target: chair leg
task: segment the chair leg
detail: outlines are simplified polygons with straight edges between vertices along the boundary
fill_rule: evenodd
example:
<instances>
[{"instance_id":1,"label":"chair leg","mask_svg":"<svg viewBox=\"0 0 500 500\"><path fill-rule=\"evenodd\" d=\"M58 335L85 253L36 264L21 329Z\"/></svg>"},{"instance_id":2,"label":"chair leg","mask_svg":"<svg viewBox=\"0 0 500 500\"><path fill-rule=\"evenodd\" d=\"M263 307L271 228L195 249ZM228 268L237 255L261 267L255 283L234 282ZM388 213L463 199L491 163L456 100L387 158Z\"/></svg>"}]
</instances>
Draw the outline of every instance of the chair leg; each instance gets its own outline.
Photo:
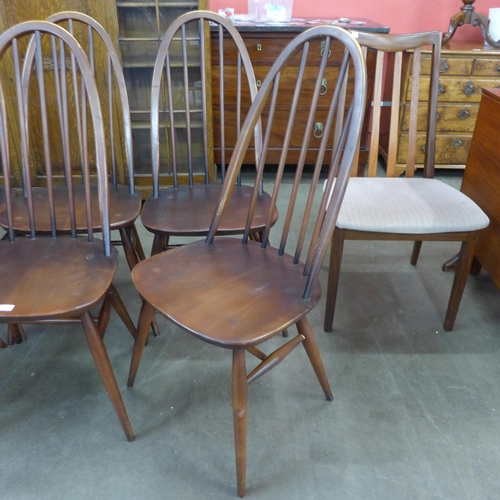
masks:
<instances>
[{"instance_id":1,"label":"chair leg","mask_svg":"<svg viewBox=\"0 0 500 500\"><path fill-rule=\"evenodd\" d=\"M332 239L330 253L330 260L328 281L324 327L324 332L331 332L333 327L333 323L338 287L342 258L344 243L344 231L341 229L335 228Z\"/></svg>"},{"instance_id":2,"label":"chair leg","mask_svg":"<svg viewBox=\"0 0 500 500\"><path fill-rule=\"evenodd\" d=\"M148 302L144 300L141 310L138 323L137 331L137 335L130 367L128 381L127 383L128 387L132 387L134 383L138 368L146 341L149 329L154 313L154 308Z\"/></svg>"},{"instance_id":3,"label":"chair leg","mask_svg":"<svg viewBox=\"0 0 500 500\"><path fill-rule=\"evenodd\" d=\"M418 261L419 256L422 245L422 241L414 241L413 249L410 261L412 266L416 266Z\"/></svg>"},{"instance_id":4,"label":"chair leg","mask_svg":"<svg viewBox=\"0 0 500 500\"><path fill-rule=\"evenodd\" d=\"M245 349L234 349L233 354L232 377L232 393L233 415L235 443L237 483L237 489L239 497L244 497L246 490L246 456L247 434L247 397L248 389L245 358Z\"/></svg>"},{"instance_id":5,"label":"chair leg","mask_svg":"<svg viewBox=\"0 0 500 500\"><path fill-rule=\"evenodd\" d=\"M110 297L112 305L122 321L125 325L135 340L137 336L137 332L134 324L118 292L112 283L109 289L108 288L108 293Z\"/></svg>"},{"instance_id":6,"label":"chair leg","mask_svg":"<svg viewBox=\"0 0 500 500\"><path fill-rule=\"evenodd\" d=\"M82 314L82 321L85 333L89 346L90 350L116 413L128 440L129 441L134 441L134 435L113 371L105 346L92 317L89 311Z\"/></svg>"},{"instance_id":7,"label":"chair leg","mask_svg":"<svg viewBox=\"0 0 500 500\"><path fill-rule=\"evenodd\" d=\"M305 337L303 344L320 384L328 401L333 401L333 396L324 367L316 341L313 331L306 317L302 317L297 323L298 332Z\"/></svg>"},{"instance_id":8,"label":"chair leg","mask_svg":"<svg viewBox=\"0 0 500 500\"><path fill-rule=\"evenodd\" d=\"M136 227L135 222L134 222L130 228L131 230L131 234L133 242L133 245L137 255L140 261L145 260L145 255L143 247Z\"/></svg>"},{"instance_id":9,"label":"chair leg","mask_svg":"<svg viewBox=\"0 0 500 500\"><path fill-rule=\"evenodd\" d=\"M138 264L139 260L135 249L132 240L131 235L130 228L120 228L119 230L123 246L125 253L126 259L130 269L131 270Z\"/></svg>"},{"instance_id":10,"label":"chair leg","mask_svg":"<svg viewBox=\"0 0 500 500\"><path fill-rule=\"evenodd\" d=\"M163 249L166 236L161 234L155 234L151 251L151 256L157 255L157 254L161 253Z\"/></svg>"},{"instance_id":11,"label":"chair leg","mask_svg":"<svg viewBox=\"0 0 500 500\"><path fill-rule=\"evenodd\" d=\"M444 327L445 331L452 331L469 274L474 256L475 245L478 237L478 232L474 232L469 235L467 241L463 242L461 246L450 297L444 323Z\"/></svg>"},{"instance_id":12,"label":"chair leg","mask_svg":"<svg viewBox=\"0 0 500 500\"><path fill-rule=\"evenodd\" d=\"M21 324L13 323L8 323L8 339L7 343L10 345L19 344L26 340L26 335L23 328Z\"/></svg>"}]
</instances>

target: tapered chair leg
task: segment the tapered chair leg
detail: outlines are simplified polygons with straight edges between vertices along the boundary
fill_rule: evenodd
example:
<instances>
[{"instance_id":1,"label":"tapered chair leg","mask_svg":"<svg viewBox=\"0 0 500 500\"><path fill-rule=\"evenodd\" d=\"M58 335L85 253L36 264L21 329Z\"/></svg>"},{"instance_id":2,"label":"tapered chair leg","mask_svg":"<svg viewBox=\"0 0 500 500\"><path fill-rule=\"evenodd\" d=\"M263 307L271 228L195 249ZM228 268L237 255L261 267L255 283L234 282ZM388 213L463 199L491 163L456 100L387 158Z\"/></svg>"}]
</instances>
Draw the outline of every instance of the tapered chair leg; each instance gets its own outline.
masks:
<instances>
[{"instance_id":1,"label":"tapered chair leg","mask_svg":"<svg viewBox=\"0 0 500 500\"><path fill-rule=\"evenodd\" d=\"M165 242L165 240L166 236L161 234L155 234L151 251L151 256L157 255L158 254L162 252Z\"/></svg>"},{"instance_id":2,"label":"tapered chair leg","mask_svg":"<svg viewBox=\"0 0 500 500\"><path fill-rule=\"evenodd\" d=\"M325 313L324 326L324 332L331 332L333 327L333 321L337 295L340 273L344 243L344 231L341 229L335 228L331 242L330 257L329 271Z\"/></svg>"},{"instance_id":3,"label":"tapered chair leg","mask_svg":"<svg viewBox=\"0 0 500 500\"><path fill-rule=\"evenodd\" d=\"M130 230L127 228L121 228L119 230L124 250L127 262L129 267L131 271L138 263L139 259L132 241Z\"/></svg>"},{"instance_id":4,"label":"tapered chair leg","mask_svg":"<svg viewBox=\"0 0 500 500\"><path fill-rule=\"evenodd\" d=\"M133 223L130 229L134 248L140 261L145 260L145 255L141 240L140 239L135 223Z\"/></svg>"},{"instance_id":5,"label":"tapered chair leg","mask_svg":"<svg viewBox=\"0 0 500 500\"><path fill-rule=\"evenodd\" d=\"M247 398L248 388L246 370L245 353L245 349L234 349L233 354L232 379L232 393L233 415L235 444L237 485L238 496L242 497L245 495L246 487L246 456L247 434Z\"/></svg>"},{"instance_id":6,"label":"tapered chair leg","mask_svg":"<svg viewBox=\"0 0 500 500\"><path fill-rule=\"evenodd\" d=\"M444 327L445 331L452 331L468 277L473 262L475 246L479 232L470 233L468 240L462 243L461 249L459 255L450 297L444 323Z\"/></svg>"},{"instance_id":7,"label":"tapered chair leg","mask_svg":"<svg viewBox=\"0 0 500 500\"><path fill-rule=\"evenodd\" d=\"M129 375L127 384L130 388L133 386L144 347L146 342L149 329L154 313L154 308L148 302L144 300L141 310L138 323L137 334L133 354L129 371Z\"/></svg>"},{"instance_id":8,"label":"tapered chair leg","mask_svg":"<svg viewBox=\"0 0 500 500\"><path fill-rule=\"evenodd\" d=\"M96 365L120 422L128 440L129 441L134 441L134 434L131 425L129 421L123 401L114 375L108 355L101 336L98 331L90 312L86 311L82 316L82 322L91 353L94 359Z\"/></svg>"},{"instance_id":9,"label":"tapered chair leg","mask_svg":"<svg viewBox=\"0 0 500 500\"><path fill-rule=\"evenodd\" d=\"M422 241L414 241L413 249L410 261L412 266L416 266L419 256L422 245Z\"/></svg>"}]
</instances>

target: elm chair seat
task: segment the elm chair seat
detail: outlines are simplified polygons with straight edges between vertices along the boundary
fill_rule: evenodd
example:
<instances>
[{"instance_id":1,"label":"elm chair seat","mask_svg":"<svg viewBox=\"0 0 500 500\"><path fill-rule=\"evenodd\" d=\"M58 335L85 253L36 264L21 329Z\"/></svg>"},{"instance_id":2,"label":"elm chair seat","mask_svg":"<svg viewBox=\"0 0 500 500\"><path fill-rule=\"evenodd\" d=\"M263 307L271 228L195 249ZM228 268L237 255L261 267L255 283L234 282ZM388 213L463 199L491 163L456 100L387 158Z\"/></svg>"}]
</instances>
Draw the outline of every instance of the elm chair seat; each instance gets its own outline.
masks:
<instances>
[{"instance_id":1,"label":"elm chair seat","mask_svg":"<svg viewBox=\"0 0 500 500\"><path fill-rule=\"evenodd\" d=\"M118 185L109 187L110 230L118 230L133 224L141 207L141 197L137 194L130 194L128 186ZM64 185L54 186L54 196L57 231L68 234L71 230L70 215L68 209L68 187ZM48 190L44 187L36 187L32 189L35 209L37 213L36 224L37 231L42 233L51 231L51 223L48 208ZM17 196L13 201L12 207L13 219L13 226L16 231L25 232L30 232L28 205L28 199L23 196ZM87 228L85 197L85 190L83 185L76 183L73 187L75 205L76 227L77 232L85 232ZM99 210L98 192L97 187L94 183L90 188L92 208L92 225L94 230L102 230L102 225ZM7 224L6 213L2 213L0 217L0 226L6 228Z\"/></svg>"},{"instance_id":2,"label":"elm chair seat","mask_svg":"<svg viewBox=\"0 0 500 500\"><path fill-rule=\"evenodd\" d=\"M141 221L148 230L154 233L163 233L175 236L201 236L206 235L211 222L220 197L222 184L195 184L191 186L182 186L177 189L166 189L159 192L158 198L150 197L144 205L141 215ZM235 188L218 232L226 234L239 234L243 233L251 199L253 187L243 185ZM263 229L265 221L271 202L270 196L259 196L257 203L257 209L253 219L252 229L258 232Z\"/></svg>"},{"instance_id":3,"label":"elm chair seat","mask_svg":"<svg viewBox=\"0 0 500 500\"><path fill-rule=\"evenodd\" d=\"M456 189L441 181L434 179L388 178L362 178L355 177L350 180L337 223L338 228L356 231L366 231L403 234L418 234L475 231L488 226L489 219L476 203Z\"/></svg>"}]
</instances>

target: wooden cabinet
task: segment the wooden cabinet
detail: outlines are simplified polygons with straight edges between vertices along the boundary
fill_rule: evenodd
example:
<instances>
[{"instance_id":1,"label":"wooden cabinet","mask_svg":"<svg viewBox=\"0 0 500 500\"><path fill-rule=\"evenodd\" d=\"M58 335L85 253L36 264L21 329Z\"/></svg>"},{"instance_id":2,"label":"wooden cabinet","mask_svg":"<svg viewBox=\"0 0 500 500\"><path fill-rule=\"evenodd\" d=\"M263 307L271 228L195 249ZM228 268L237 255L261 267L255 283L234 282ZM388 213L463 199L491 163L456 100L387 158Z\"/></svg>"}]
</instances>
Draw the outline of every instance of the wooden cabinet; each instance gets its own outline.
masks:
<instances>
[{"instance_id":1,"label":"wooden cabinet","mask_svg":"<svg viewBox=\"0 0 500 500\"><path fill-rule=\"evenodd\" d=\"M440 168L464 168L467 161L469 150L478 112L482 89L500 86L500 50L481 45L452 41L442 48L440 69L435 167ZM410 75L408 76L403 103L403 107L398 154L398 164L400 171L404 171L405 158L408 140L408 131L405 115L411 86ZM426 117L425 112L427 106L423 105L418 127L419 133L417 140L417 165L423 167ZM421 66L422 84L419 88L419 100L426 101L428 94L428 81L425 77L430 72L430 54L423 52Z\"/></svg>"},{"instance_id":2,"label":"wooden cabinet","mask_svg":"<svg viewBox=\"0 0 500 500\"><path fill-rule=\"evenodd\" d=\"M152 190L151 171L150 101L150 90L155 60L162 37L171 22L184 13L196 9L207 9L208 0L152 1L138 1L116 0L116 6L118 25L118 38L129 95L133 133L135 179L136 187L144 196ZM191 107L193 115L191 122L193 138L193 159L200 164L206 162L203 151L203 141L201 123L194 115L200 111L195 106ZM175 125L180 142L187 147L186 132L186 121L180 108ZM197 84L202 78L193 70L191 74L190 92L195 100L198 90ZM166 133L161 133L161 158L168 158L170 153ZM179 171L187 167L187 152L183 156L181 150L177 156L186 158L186 164L178 164ZM162 184L171 184L170 175L162 175ZM162 130L166 132L167 124L165 120L161 124ZM192 39L192 46L196 51L197 40ZM198 36L190 34L191 38ZM182 80L181 74L178 81Z\"/></svg>"},{"instance_id":3,"label":"wooden cabinet","mask_svg":"<svg viewBox=\"0 0 500 500\"><path fill-rule=\"evenodd\" d=\"M236 25L243 38L253 64L258 86L264 79L273 63L286 45L300 32L314 26L306 23L291 25L242 24ZM321 90L321 95L311 140L307 149L312 152L319 147L328 107L331 97L330 88L334 88L333 82L337 77L341 60L343 55L343 48L338 44L334 44L331 48L329 57L330 61L326 70L324 84ZM231 84L231 75L236 75L236 51L229 45L225 47L224 58L226 85ZM281 111L288 110L293 96L292 93L280 92L280 100L274 120L279 120L289 114ZM361 30L381 32L388 32L389 28L362 19L360 25L355 22L347 27ZM301 95L301 101L298 106L297 119L306 125L306 117L309 111L308 102L311 96L306 92ZM278 164L281 151L278 147L273 149L274 144L281 144L280 138L271 136L271 145L267 157L267 163ZM293 163L298 161L301 144L296 138L292 136L290 153L286 161ZM214 105L214 131L218 126L219 114L217 89L214 88L212 97ZM226 137L226 161L230 159L236 136L236 131L233 137ZM310 52L316 55L319 63L323 50L320 42L311 43ZM214 132L214 159L216 163L220 163L220 151L221 145L217 141L218 134ZM214 47L212 54L213 73L217 74L219 65L218 52ZM286 71L281 78L281 84L285 89L289 79L290 89L294 88L295 84ZM236 123L236 118L232 109L227 108L224 110L226 122ZM366 164L366 130L360 147L365 154L360 156L360 162ZM255 160L251 147L244 161L251 163ZM368 74L373 76L374 61L369 58L368 65ZM250 99L248 95L242 95L247 110L250 105ZM284 133L286 129L286 122L282 128ZM316 158L315 154L310 154L311 158ZM348 93L352 87L348 85ZM306 164L311 162L306 158Z\"/></svg>"}]
</instances>

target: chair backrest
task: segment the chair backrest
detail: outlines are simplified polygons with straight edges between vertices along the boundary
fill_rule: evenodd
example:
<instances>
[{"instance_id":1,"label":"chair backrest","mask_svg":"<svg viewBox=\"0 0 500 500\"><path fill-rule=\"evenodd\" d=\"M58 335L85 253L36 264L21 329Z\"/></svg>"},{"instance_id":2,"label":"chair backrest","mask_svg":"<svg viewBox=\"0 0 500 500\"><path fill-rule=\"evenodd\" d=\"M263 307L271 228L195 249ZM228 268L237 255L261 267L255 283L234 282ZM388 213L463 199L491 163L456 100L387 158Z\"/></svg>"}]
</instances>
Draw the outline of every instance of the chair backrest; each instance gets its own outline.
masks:
<instances>
[{"instance_id":1,"label":"chair backrest","mask_svg":"<svg viewBox=\"0 0 500 500\"><path fill-rule=\"evenodd\" d=\"M191 185L196 182L210 183L215 177L211 160L215 133L221 134L217 141L221 146L221 178L224 179L226 160L225 155L227 136L238 136L244 119L243 96L247 102L253 101L258 92L252 64L243 40L231 22L219 15L212 12L199 10L182 15L171 24L163 36L154 68L151 95L151 130L152 154L153 196L158 197L160 172L171 175L174 189L182 182ZM211 118L212 100L212 85L218 89L218 107L221 111L230 109L236 117L236 123L226 121L224 112L220 112L219 124L213 126ZM224 51L237 52L236 75L224 75ZM220 64L212 73L211 62L206 56L209 39L209 23L214 35L212 39L213 50L218 50ZM261 149L260 123L255 128L255 157L259 156ZM195 150L195 143L203 145L203 150Z\"/></svg>"},{"instance_id":2,"label":"chair backrest","mask_svg":"<svg viewBox=\"0 0 500 500\"><path fill-rule=\"evenodd\" d=\"M267 217L266 226L262 239L262 248L269 248L271 223L279 194L287 201L281 206L280 211L285 214L278 223L282 228L281 235L276 224L272 234L272 243L281 255L292 254L294 264L298 265L302 254L306 255L304 273L307 277L304 294L306 300L318 274L334 229L356 152L363 120L366 95L366 71L361 48L352 35L340 28L332 26L314 27L300 34L285 48L268 73L248 114L229 165L219 204L206 241L212 245L219 224L232 192L256 124L262 117L263 131L263 152L258 164L253 197L242 242L247 244L261 180L273 200ZM322 87L325 70L329 64L334 65L329 59L331 44L341 44L344 48L344 57L337 71L337 82L329 83L330 92L324 95ZM323 113L325 126L320 146L312 150L316 153L315 165L305 168L306 153L312 154L310 143L318 113ZM278 137L281 141L281 157L274 176L265 173L266 153L272 135L274 145ZM299 160L294 167L293 179L287 187L283 185L285 167L291 142L301 145ZM327 187L324 193L318 184L323 164L330 164ZM276 108L285 102L290 113L285 121L273 119ZM298 195L301 190L305 190L305 205L299 208ZM352 93L346 93L347 78L353 82ZM298 102L307 102L306 109L299 109Z\"/></svg>"},{"instance_id":3,"label":"chair backrest","mask_svg":"<svg viewBox=\"0 0 500 500\"><path fill-rule=\"evenodd\" d=\"M408 34L378 34L361 32L357 33L357 39L364 50L376 50L376 64L373 96L368 98L372 100L371 113L371 133L368 175L375 176L377 171L378 154L381 150L387 161L387 176L395 176L404 168L407 176L414 176L417 153L417 144L424 149L424 177L434 176L435 148L441 36L439 31ZM422 58L423 49L427 55Z\"/></svg>"},{"instance_id":4,"label":"chair backrest","mask_svg":"<svg viewBox=\"0 0 500 500\"><path fill-rule=\"evenodd\" d=\"M88 241L93 241L90 168L89 155L81 152L81 141L70 140L69 127L49 122L48 109L53 108L66 116L66 124L82 117L90 116L90 123L94 139L91 153L95 158L100 210L102 218L102 233L105 255L109 256L111 252L108 205L108 179L106 163L106 148L103 117L97 89L90 63L83 49L69 32L57 25L44 21L31 21L17 24L0 35L0 135L1 159L5 185L6 210L10 242L15 240L12 212L12 178L10 145L18 143L21 159L23 189L27 197L30 232L32 238L36 237L35 211L32 190L33 151L31 145L31 137L39 137L44 163L49 202L48 207L52 238L57 236L53 186L55 181L52 170L52 154L51 139L56 133L63 137L57 143L63 145L62 155L68 165L76 149L76 157L83 159L81 167L85 190ZM29 81L23 81L21 66L22 57L21 50L33 38L35 68ZM76 221L72 181L68 183L68 208L72 237L76 237ZM66 63L67 57L74 58L78 71L68 70ZM73 88L77 94L86 96L79 104L70 97ZM23 99L29 94L30 101L27 105ZM22 86L29 85L29 93ZM46 71L48 65L53 71ZM4 68L11 68L8 74Z\"/></svg>"},{"instance_id":5,"label":"chair backrest","mask_svg":"<svg viewBox=\"0 0 500 500\"><path fill-rule=\"evenodd\" d=\"M104 112L106 140L111 182L113 186L128 183L130 194L134 193L134 177L132 135L131 119L128 95L120 57L111 38L104 28L93 18L80 12L66 11L57 13L47 18L46 21L61 25L75 37L87 54L97 85ZM82 144L81 150L85 152L86 142L92 139L84 126L86 124L81 119L76 122L76 132L79 140ZM23 77L23 81L29 81L34 55L33 41L27 51ZM70 58L67 63L75 73L74 59ZM64 114L60 114L58 118L63 127ZM74 99L82 98L74 92ZM26 104L29 99L25 98Z\"/></svg>"}]
</instances>

